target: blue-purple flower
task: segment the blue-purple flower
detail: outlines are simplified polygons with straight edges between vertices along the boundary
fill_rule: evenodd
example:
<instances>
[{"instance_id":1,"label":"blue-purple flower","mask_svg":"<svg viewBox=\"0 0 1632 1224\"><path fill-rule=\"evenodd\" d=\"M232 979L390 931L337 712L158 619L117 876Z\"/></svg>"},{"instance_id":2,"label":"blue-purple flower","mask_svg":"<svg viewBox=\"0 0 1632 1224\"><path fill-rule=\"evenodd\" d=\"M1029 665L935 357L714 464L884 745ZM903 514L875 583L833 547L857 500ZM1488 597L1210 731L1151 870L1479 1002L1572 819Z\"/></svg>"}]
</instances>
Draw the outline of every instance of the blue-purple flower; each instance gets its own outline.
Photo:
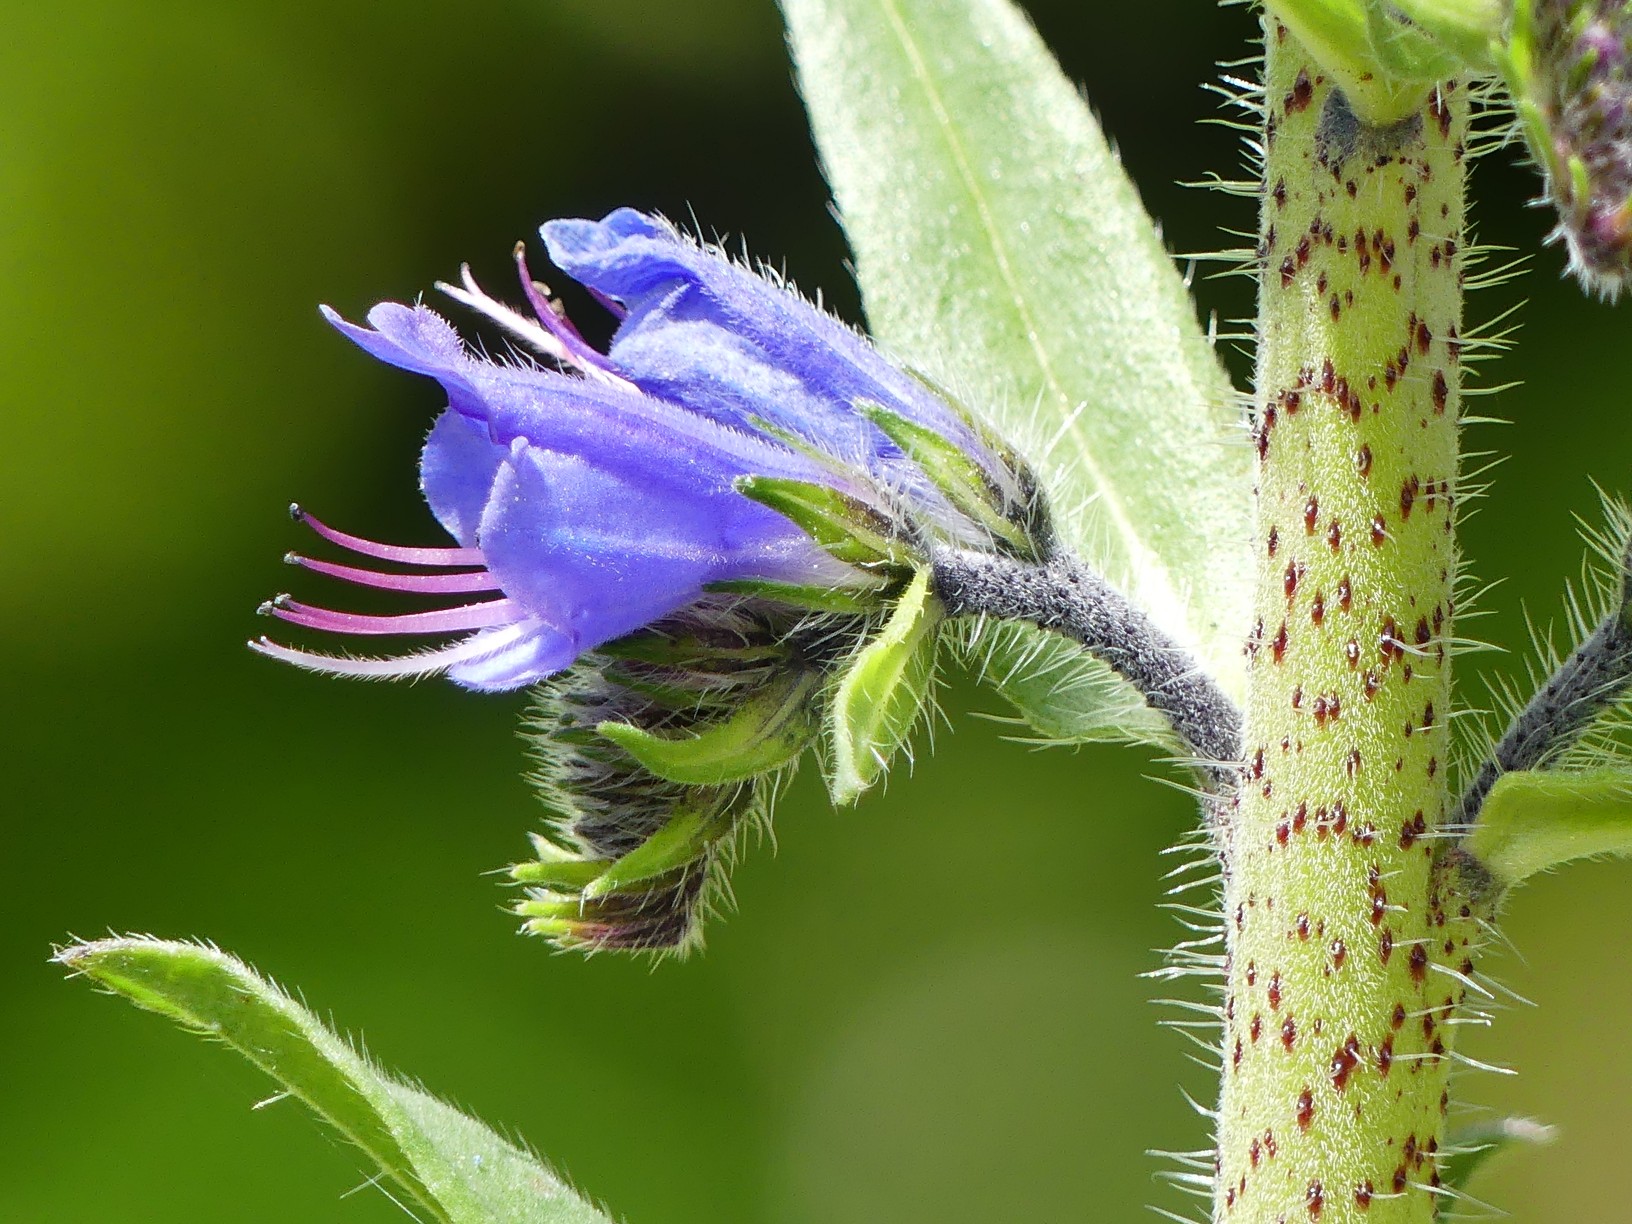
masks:
<instances>
[{"instance_id":1,"label":"blue-purple flower","mask_svg":"<svg viewBox=\"0 0 1632 1224\"><path fill-rule=\"evenodd\" d=\"M391 677L445 673L467 688L514 689L566 669L581 654L696 602L712 583L753 580L832 589L871 584L871 576L835 558L791 519L737 491L746 476L824 486L887 523L901 521L901 506L946 535L982 534L873 421L879 411L974 457L982 482L1018 497L1010 470L978 437L975 427L917 380L892 366L860 336L787 290L684 238L663 222L624 208L599 221L555 220L542 229L551 258L620 318L608 353L590 347L517 259L532 315L515 312L483 293L469 276L446 293L497 323L532 352L500 362L473 353L447 321L423 305L381 304L360 327L325 309L329 321L373 357L438 380L449 399L424 448L420 481L430 507L458 547L408 549L349 536L296 511L320 536L343 548L399 567L389 572L293 555L292 562L342 580L423 595L472 597L435 610L381 616L332 611L280 595L262 610L294 624L343 635L461 635L449 645L404 656L368 659L311 654L261 639L261 653L332 674Z\"/></svg>"}]
</instances>

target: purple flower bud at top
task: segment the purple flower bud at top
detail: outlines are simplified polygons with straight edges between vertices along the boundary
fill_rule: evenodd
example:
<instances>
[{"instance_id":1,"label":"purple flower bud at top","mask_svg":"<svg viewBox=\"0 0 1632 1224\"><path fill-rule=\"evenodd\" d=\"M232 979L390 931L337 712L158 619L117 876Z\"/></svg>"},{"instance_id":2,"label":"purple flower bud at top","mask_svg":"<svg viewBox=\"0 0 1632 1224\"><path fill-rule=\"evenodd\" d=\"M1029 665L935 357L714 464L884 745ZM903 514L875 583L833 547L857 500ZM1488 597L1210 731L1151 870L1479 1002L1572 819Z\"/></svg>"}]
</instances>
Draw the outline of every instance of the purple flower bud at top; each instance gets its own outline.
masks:
<instances>
[{"instance_id":1,"label":"purple flower bud at top","mask_svg":"<svg viewBox=\"0 0 1632 1224\"><path fill-rule=\"evenodd\" d=\"M261 640L253 646L271 656L332 674L393 677L442 673L475 690L510 690L562 671L583 653L694 603L711 582L757 580L834 588L867 582L867 576L835 560L789 519L736 491L736 481L749 476L827 485L889 517L902 505L944 534L969 534L971 525L857 406L878 405L955 441L999 484L1014 478L960 414L882 358L862 337L786 290L684 239L666 225L629 209L600 221L555 221L542 230L553 259L623 318L606 355L587 344L517 261L534 317L516 313L481 292L466 272L462 288L442 287L548 359L551 369L527 359L496 361L473 354L450 325L427 307L382 303L360 327L324 308L329 321L373 357L438 381L449 399L424 448L420 480L429 505L458 548L401 548L349 536L296 511L318 534L347 550L403 567L389 572L290 555L290 562L354 583L420 594L485 596L433 611L380 616L332 612L280 596L261 610L292 623L335 633L463 635L448 646L402 657L369 659L317 655Z\"/></svg>"},{"instance_id":2,"label":"purple flower bud at top","mask_svg":"<svg viewBox=\"0 0 1632 1224\"><path fill-rule=\"evenodd\" d=\"M722 422L744 426L758 418L796 435L839 459L922 492L921 479L882 433L853 409L858 402L875 402L978 453L984 450L967 423L916 380L891 364L865 339L789 291L707 249L689 242L663 222L630 209L619 209L600 221L556 220L541 229L551 260L585 286L621 304L626 312L607 354L610 368L645 391Z\"/></svg>"},{"instance_id":3,"label":"purple flower bud at top","mask_svg":"<svg viewBox=\"0 0 1632 1224\"><path fill-rule=\"evenodd\" d=\"M1560 216L1554 236L1569 248L1571 270L1588 287L1613 300L1632 279L1632 11L1623 0L1525 0L1516 10L1514 80L1520 112L1528 118L1532 148L1547 172L1548 192Z\"/></svg>"}]
</instances>

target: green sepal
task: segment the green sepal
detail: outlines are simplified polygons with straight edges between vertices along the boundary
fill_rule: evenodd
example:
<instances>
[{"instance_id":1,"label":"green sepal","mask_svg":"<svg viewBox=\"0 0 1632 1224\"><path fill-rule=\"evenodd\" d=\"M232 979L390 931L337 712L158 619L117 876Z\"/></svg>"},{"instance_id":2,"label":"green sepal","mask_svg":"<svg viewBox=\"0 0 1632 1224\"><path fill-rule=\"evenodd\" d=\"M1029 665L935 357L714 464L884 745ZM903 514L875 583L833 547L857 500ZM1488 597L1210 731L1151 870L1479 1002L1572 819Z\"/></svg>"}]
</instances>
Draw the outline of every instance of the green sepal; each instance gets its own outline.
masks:
<instances>
[{"instance_id":1,"label":"green sepal","mask_svg":"<svg viewBox=\"0 0 1632 1224\"><path fill-rule=\"evenodd\" d=\"M632 724L612 721L600 723L596 729L601 736L617 745L657 777L685 785L714 786L742 781L793 763L814 734L811 697L817 681L813 673L802 671L743 703L733 715L696 733L674 736L648 731Z\"/></svg>"},{"instance_id":2,"label":"green sepal","mask_svg":"<svg viewBox=\"0 0 1632 1224\"><path fill-rule=\"evenodd\" d=\"M512 880L520 884L566 891L580 891L608 869L609 862L572 856L536 834L533 839L536 850L542 845L548 845L556 854L540 851L538 859L512 865L508 870Z\"/></svg>"},{"instance_id":3,"label":"green sepal","mask_svg":"<svg viewBox=\"0 0 1632 1224\"><path fill-rule=\"evenodd\" d=\"M1556 1139L1556 1130L1552 1127L1523 1117L1508 1117L1478 1123L1452 1131L1439 1165L1442 1184L1450 1190L1464 1190L1473 1175L1494 1157L1517 1146L1544 1146Z\"/></svg>"},{"instance_id":4,"label":"green sepal","mask_svg":"<svg viewBox=\"0 0 1632 1224\"><path fill-rule=\"evenodd\" d=\"M569 941L574 939L581 931L583 924L579 919L562 917L527 917L527 903L523 902L514 908L514 914L526 918L521 927L523 933L547 939Z\"/></svg>"},{"instance_id":5,"label":"green sepal","mask_svg":"<svg viewBox=\"0 0 1632 1224\"><path fill-rule=\"evenodd\" d=\"M910 566L912 557L882 515L856 498L825 485L789 479L748 475L736 478L735 490L789 519L837 559L856 566Z\"/></svg>"},{"instance_id":6,"label":"green sepal","mask_svg":"<svg viewBox=\"0 0 1632 1224\"><path fill-rule=\"evenodd\" d=\"M1536 873L1572 860L1602 855L1632 856L1632 768L1607 767L1583 771L1535 770L1506 772L1496 783L1484 803L1466 846L1499 881L1510 886Z\"/></svg>"},{"instance_id":7,"label":"green sepal","mask_svg":"<svg viewBox=\"0 0 1632 1224\"><path fill-rule=\"evenodd\" d=\"M853 803L883 774L892 756L908 737L926 701L933 676L934 656L944 612L929 591L930 570L920 569L906 589L880 633L853 657L840 681L828 716L832 763L828 784L832 802L841 805Z\"/></svg>"},{"instance_id":8,"label":"green sepal","mask_svg":"<svg viewBox=\"0 0 1632 1224\"><path fill-rule=\"evenodd\" d=\"M815 612L863 615L876 609L881 594L887 587L886 582L864 587L837 587L797 584L765 580L746 579L723 581L707 584L704 589L709 593L727 594L766 600Z\"/></svg>"},{"instance_id":9,"label":"green sepal","mask_svg":"<svg viewBox=\"0 0 1632 1224\"><path fill-rule=\"evenodd\" d=\"M515 904L512 911L517 915L534 921L566 924L576 930L584 925L584 899L576 893L540 892L530 894L523 900ZM534 929L531 921L528 929Z\"/></svg>"},{"instance_id":10,"label":"green sepal","mask_svg":"<svg viewBox=\"0 0 1632 1224\"><path fill-rule=\"evenodd\" d=\"M704 802L681 806L666 824L638 847L614 862L581 891L586 902L622 890L631 885L662 876L696 862L722 831L719 819L721 804Z\"/></svg>"},{"instance_id":11,"label":"green sepal","mask_svg":"<svg viewBox=\"0 0 1632 1224\"><path fill-rule=\"evenodd\" d=\"M1008 546L1016 556L1034 558L1038 545L1021 525L1009 519L1003 512L1008 500L983 468L960 447L936 431L912 421L882 405L861 401L855 405L857 412L877 426L915 464L954 507Z\"/></svg>"}]
</instances>

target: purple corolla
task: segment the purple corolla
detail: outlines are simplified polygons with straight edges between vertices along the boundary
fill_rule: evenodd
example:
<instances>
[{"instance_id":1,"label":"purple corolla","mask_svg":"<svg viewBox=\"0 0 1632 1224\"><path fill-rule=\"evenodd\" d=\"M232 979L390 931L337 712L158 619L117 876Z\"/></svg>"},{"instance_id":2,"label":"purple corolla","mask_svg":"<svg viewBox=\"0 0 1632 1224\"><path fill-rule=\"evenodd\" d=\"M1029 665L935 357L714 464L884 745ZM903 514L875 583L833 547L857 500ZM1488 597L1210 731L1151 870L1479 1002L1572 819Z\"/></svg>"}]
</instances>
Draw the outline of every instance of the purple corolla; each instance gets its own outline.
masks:
<instances>
[{"instance_id":1,"label":"purple corolla","mask_svg":"<svg viewBox=\"0 0 1632 1224\"><path fill-rule=\"evenodd\" d=\"M317 534L346 550L396 566L391 572L291 555L289 561L340 580L419 595L474 598L432 611L370 616L327 610L280 595L262 611L310 629L356 635L459 635L449 644L392 658L334 657L259 640L257 651L315 670L351 676L404 677L440 673L479 691L513 689L566 669L581 654L696 602L711 582L755 580L828 587L867 582L867 576L831 557L791 520L736 491L740 477L763 477L830 486L884 513L905 501L941 523L956 520L940 495L861 410L879 406L964 448L999 481L1004 475L961 417L911 377L890 366L863 338L781 287L684 238L663 222L621 209L599 222L561 219L542 228L551 258L621 319L607 354L592 348L532 281L519 248L516 257L533 316L518 314L481 292L468 273L449 295L492 319L547 360L494 361L471 352L448 322L424 306L378 305L362 328L325 309L328 320L372 356L439 381L449 401L424 447L420 481L430 507L458 547L401 548L348 535L295 511Z\"/></svg>"}]
</instances>

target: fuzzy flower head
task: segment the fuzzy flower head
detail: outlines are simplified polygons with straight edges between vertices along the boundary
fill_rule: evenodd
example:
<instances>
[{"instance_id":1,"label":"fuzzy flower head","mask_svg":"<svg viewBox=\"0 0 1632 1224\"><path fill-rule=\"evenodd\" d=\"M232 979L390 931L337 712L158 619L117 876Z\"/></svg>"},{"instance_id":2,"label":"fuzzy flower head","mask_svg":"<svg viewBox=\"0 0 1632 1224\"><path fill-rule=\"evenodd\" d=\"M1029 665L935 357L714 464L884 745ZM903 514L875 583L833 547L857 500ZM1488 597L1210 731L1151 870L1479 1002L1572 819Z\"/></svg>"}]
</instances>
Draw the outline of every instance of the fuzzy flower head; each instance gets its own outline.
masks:
<instances>
[{"instance_id":1,"label":"fuzzy flower head","mask_svg":"<svg viewBox=\"0 0 1632 1224\"><path fill-rule=\"evenodd\" d=\"M1585 286L1613 300L1632 279L1632 8L1623 0L1516 0L1509 58L1509 77L1532 151L1546 172L1549 196L1560 217L1555 235L1570 251L1570 267Z\"/></svg>"},{"instance_id":2,"label":"fuzzy flower head","mask_svg":"<svg viewBox=\"0 0 1632 1224\"><path fill-rule=\"evenodd\" d=\"M303 667L344 676L407 677L441 673L478 691L514 689L565 671L579 656L692 605L721 584L761 584L766 589L863 595L885 589L930 537L1011 549L1035 549L1046 534L1038 499L1022 467L949 402L885 360L867 341L788 290L683 237L661 220L624 208L599 221L559 219L541 230L550 258L620 319L607 353L591 347L517 260L530 314L516 312L483 293L469 276L444 292L504 328L529 354L500 362L476 354L445 319L423 305L379 304L360 327L324 309L335 328L377 359L438 381L449 401L423 449L420 483L432 512L456 543L449 547L400 547L354 537L295 511L319 536L342 549L393 566L389 571L290 554L291 563L355 584L459 601L435 610L376 616L334 611L280 595L261 610L289 623L343 635L437 635L441 645L384 659L309 653L261 639L256 650Z\"/></svg>"}]
</instances>

